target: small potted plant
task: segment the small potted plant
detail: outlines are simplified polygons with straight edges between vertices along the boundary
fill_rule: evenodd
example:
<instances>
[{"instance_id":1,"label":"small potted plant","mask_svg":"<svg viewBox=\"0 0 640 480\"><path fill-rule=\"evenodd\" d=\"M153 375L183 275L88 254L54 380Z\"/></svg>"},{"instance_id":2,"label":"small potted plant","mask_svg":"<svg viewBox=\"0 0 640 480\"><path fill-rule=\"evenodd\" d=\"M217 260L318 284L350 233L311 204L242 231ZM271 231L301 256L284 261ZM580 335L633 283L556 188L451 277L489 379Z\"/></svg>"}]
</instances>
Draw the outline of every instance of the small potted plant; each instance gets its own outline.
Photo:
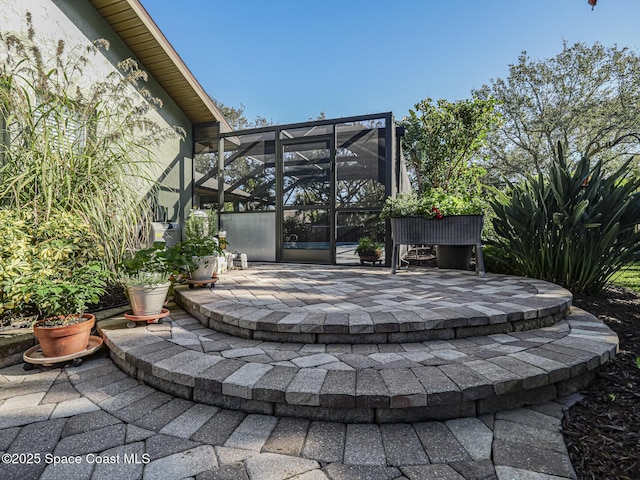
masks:
<instances>
[{"instance_id":1,"label":"small potted plant","mask_svg":"<svg viewBox=\"0 0 640 480\"><path fill-rule=\"evenodd\" d=\"M374 265L379 262L382 255L382 244L378 242L373 240L369 236L364 236L359 239L358 245L355 252L360 258L360 263L363 264L366 262L370 262Z\"/></svg>"},{"instance_id":2,"label":"small potted plant","mask_svg":"<svg viewBox=\"0 0 640 480\"><path fill-rule=\"evenodd\" d=\"M44 276L38 279L33 279L23 290L30 301L37 305L39 320L34 323L34 334L38 339L43 355L47 357L60 357L77 353L87 348L91 331L95 323L95 315L85 313L88 304L97 303L101 295L105 293L106 280L111 273L104 270L99 262L94 261L73 269L72 275L65 278L56 275L49 277Z\"/></svg>"},{"instance_id":3,"label":"small potted plant","mask_svg":"<svg viewBox=\"0 0 640 480\"><path fill-rule=\"evenodd\" d=\"M170 279L177 271L175 265L176 261L174 257L175 250L165 250L164 242L156 242L151 248L140 250L122 262L118 281L125 287L134 316L152 316L161 313L163 307L172 283Z\"/></svg>"},{"instance_id":4,"label":"small potted plant","mask_svg":"<svg viewBox=\"0 0 640 480\"><path fill-rule=\"evenodd\" d=\"M217 217L214 210L193 212L185 222L185 232L187 240L178 244L174 247L178 250L180 255L187 259L186 267L188 267L191 280L200 281L208 280L215 277L218 267L218 258L224 254L223 250L220 246L218 241L215 237L217 233Z\"/></svg>"}]
</instances>

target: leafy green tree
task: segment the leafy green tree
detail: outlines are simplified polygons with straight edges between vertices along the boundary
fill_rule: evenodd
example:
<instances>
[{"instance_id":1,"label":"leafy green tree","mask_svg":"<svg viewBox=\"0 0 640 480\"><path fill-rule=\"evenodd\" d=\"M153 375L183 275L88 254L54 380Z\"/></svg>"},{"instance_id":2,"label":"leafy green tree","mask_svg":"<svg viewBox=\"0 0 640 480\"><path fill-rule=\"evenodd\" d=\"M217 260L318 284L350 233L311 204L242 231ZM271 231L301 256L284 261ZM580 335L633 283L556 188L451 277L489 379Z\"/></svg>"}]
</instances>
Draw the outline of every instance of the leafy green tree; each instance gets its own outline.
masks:
<instances>
[{"instance_id":1,"label":"leafy green tree","mask_svg":"<svg viewBox=\"0 0 640 480\"><path fill-rule=\"evenodd\" d=\"M487 170L511 178L520 173L540 172L553 161L558 161L556 143L560 141L568 161L576 162L583 157L601 159L605 162L617 160L611 168L615 168L630 154L638 153L640 145L637 134L640 130L640 57L628 48L606 47L597 42L591 46L578 42L571 47L565 42L561 53L550 59L533 60L523 51L517 63L510 66L508 78L495 80L472 93L480 98L494 98L505 121L490 133L484 152L487 159ZM637 161L630 166L639 167Z\"/></svg>"},{"instance_id":2,"label":"leafy green tree","mask_svg":"<svg viewBox=\"0 0 640 480\"><path fill-rule=\"evenodd\" d=\"M272 122L261 116L257 116L252 120L246 117L245 112L245 105L241 103L239 107L230 106L225 104L221 101L210 96L211 99L224 116L227 121L234 130L240 130L252 128L266 127L272 125Z\"/></svg>"},{"instance_id":3,"label":"leafy green tree","mask_svg":"<svg viewBox=\"0 0 640 480\"><path fill-rule=\"evenodd\" d=\"M488 133L493 125L500 121L500 117L496 110L496 101L490 98L482 99L475 98L454 102L441 99L434 104L431 98L427 98L415 104L415 110L410 110L408 115L402 119L402 124L405 128L404 151L414 172L417 189L421 194L431 188L439 188L443 190L455 190L467 182L472 160L484 144Z\"/></svg>"}]
</instances>

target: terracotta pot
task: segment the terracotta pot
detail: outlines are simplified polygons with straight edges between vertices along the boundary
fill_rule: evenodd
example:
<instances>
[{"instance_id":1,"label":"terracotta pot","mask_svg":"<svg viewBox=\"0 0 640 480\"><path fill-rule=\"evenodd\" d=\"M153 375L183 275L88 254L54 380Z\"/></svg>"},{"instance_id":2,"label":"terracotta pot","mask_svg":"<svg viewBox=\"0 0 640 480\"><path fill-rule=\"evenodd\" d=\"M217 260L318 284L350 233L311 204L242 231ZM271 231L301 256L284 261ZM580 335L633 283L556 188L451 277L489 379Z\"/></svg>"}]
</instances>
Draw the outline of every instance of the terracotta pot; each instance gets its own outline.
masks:
<instances>
[{"instance_id":1,"label":"terracotta pot","mask_svg":"<svg viewBox=\"0 0 640 480\"><path fill-rule=\"evenodd\" d=\"M39 325L44 321L37 322L34 326L34 334L38 339L43 355L47 357L59 357L74 354L86 349L89 343L89 339L91 331L95 323L95 316L91 314L82 314L85 321L71 325L54 327L43 327Z\"/></svg>"}]
</instances>

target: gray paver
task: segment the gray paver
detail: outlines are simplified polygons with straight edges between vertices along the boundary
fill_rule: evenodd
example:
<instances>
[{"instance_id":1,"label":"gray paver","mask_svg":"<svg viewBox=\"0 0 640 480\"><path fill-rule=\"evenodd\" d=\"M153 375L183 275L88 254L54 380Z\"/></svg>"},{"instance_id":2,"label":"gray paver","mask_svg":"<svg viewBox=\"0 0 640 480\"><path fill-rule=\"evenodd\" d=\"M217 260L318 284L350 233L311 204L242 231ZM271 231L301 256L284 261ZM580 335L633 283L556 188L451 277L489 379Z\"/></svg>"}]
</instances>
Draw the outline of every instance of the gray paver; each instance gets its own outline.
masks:
<instances>
[{"instance_id":1,"label":"gray paver","mask_svg":"<svg viewBox=\"0 0 640 480\"><path fill-rule=\"evenodd\" d=\"M86 432L122 423L119 419L104 411L98 409L98 411L77 415L69 419L66 423L61 436L64 438L68 436Z\"/></svg>"},{"instance_id":2,"label":"gray paver","mask_svg":"<svg viewBox=\"0 0 640 480\"><path fill-rule=\"evenodd\" d=\"M114 462L106 462L96 463L94 473L94 478L107 478L110 480L128 480L142 477L145 461L145 447L144 442L136 442L106 450L99 453L99 457L106 458L116 457L118 461ZM68 478L78 478L76 477L65 477Z\"/></svg>"},{"instance_id":3,"label":"gray paver","mask_svg":"<svg viewBox=\"0 0 640 480\"><path fill-rule=\"evenodd\" d=\"M300 456L303 447L310 421L305 419L284 417L279 419L277 424L264 446L262 452L274 453L293 456Z\"/></svg>"},{"instance_id":4,"label":"gray paver","mask_svg":"<svg viewBox=\"0 0 640 480\"><path fill-rule=\"evenodd\" d=\"M480 420L476 418L462 418L460 419L450 420L444 423L453 434L473 460L482 460L491 458L491 452L493 437L493 432Z\"/></svg>"},{"instance_id":5,"label":"gray paver","mask_svg":"<svg viewBox=\"0 0 640 480\"><path fill-rule=\"evenodd\" d=\"M188 410L164 426L159 432L166 435L171 435L182 438L188 439L217 413L220 409L207 405L195 404Z\"/></svg>"},{"instance_id":6,"label":"gray paver","mask_svg":"<svg viewBox=\"0 0 640 480\"><path fill-rule=\"evenodd\" d=\"M555 431L503 420L496 420L494 430L496 440L512 443L522 444L524 446L533 444L540 448L564 454L566 453L566 448L563 437L559 430Z\"/></svg>"},{"instance_id":7,"label":"gray paver","mask_svg":"<svg viewBox=\"0 0 640 480\"><path fill-rule=\"evenodd\" d=\"M270 416L253 414L247 416L227 440L224 444L225 447L234 448L239 448L249 450L260 451L269 437L276 425L277 421L276 417Z\"/></svg>"},{"instance_id":8,"label":"gray paver","mask_svg":"<svg viewBox=\"0 0 640 480\"><path fill-rule=\"evenodd\" d=\"M357 479L376 480L393 480L401 477L402 473L398 468L392 467L367 466L359 465L347 465L334 463L328 466L324 469L332 480L353 480ZM427 477L423 477L422 480Z\"/></svg>"},{"instance_id":9,"label":"gray paver","mask_svg":"<svg viewBox=\"0 0 640 480\"><path fill-rule=\"evenodd\" d=\"M200 443L167 435L159 434L155 434L145 439L145 447L146 451L149 455L151 460L154 460L197 447Z\"/></svg>"},{"instance_id":10,"label":"gray paver","mask_svg":"<svg viewBox=\"0 0 640 480\"><path fill-rule=\"evenodd\" d=\"M247 363L224 380L222 387L222 394L229 395L248 399L252 399L252 387L270 371L274 366L257 363Z\"/></svg>"},{"instance_id":11,"label":"gray paver","mask_svg":"<svg viewBox=\"0 0 640 480\"><path fill-rule=\"evenodd\" d=\"M446 463L471 460L471 458L464 448L451 432L444 424L436 422L427 422L414 424L415 430L423 445L431 463Z\"/></svg>"},{"instance_id":12,"label":"gray paver","mask_svg":"<svg viewBox=\"0 0 640 480\"><path fill-rule=\"evenodd\" d=\"M305 444L302 451L302 456L306 458L314 459L321 462L331 463L336 462L341 463L343 459L343 455L345 443L346 428L345 424L329 422L312 422L309 428Z\"/></svg>"},{"instance_id":13,"label":"gray paver","mask_svg":"<svg viewBox=\"0 0 640 480\"><path fill-rule=\"evenodd\" d=\"M144 472L143 479L148 480L177 480L196 475L210 469L217 467L217 462L215 452L213 447L209 445L204 445L152 461L144 467Z\"/></svg>"},{"instance_id":14,"label":"gray paver","mask_svg":"<svg viewBox=\"0 0 640 480\"><path fill-rule=\"evenodd\" d=\"M348 464L359 465L385 466L387 462L382 441L382 436L378 425L364 424L348 424L346 431L344 462Z\"/></svg>"},{"instance_id":15,"label":"gray paver","mask_svg":"<svg viewBox=\"0 0 640 480\"><path fill-rule=\"evenodd\" d=\"M419 466L412 466L404 467L401 469L405 476L410 480L423 480L427 479L450 480L464 480L464 478L451 467L447 465L421 465Z\"/></svg>"},{"instance_id":16,"label":"gray paver","mask_svg":"<svg viewBox=\"0 0 640 480\"><path fill-rule=\"evenodd\" d=\"M497 471L499 466L505 466L547 474L570 478L574 478L574 473L573 468L567 455L539 448L534 444L528 444L524 449L521 443L517 443L506 442L496 439L493 446L493 459Z\"/></svg>"},{"instance_id":17,"label":"gray paver","mask_svg":"<svg viewBox=\"0 0 640 480\"><path fill-rule=\"evenodd\" d=\"M411 465L428 464L429 460L419 439L415 431L411 425L407 424L384 424L380 426L385 451L388 464L392 466L402 466Z\"/></svg>"},{"instance_id":18,"label":"gray paver","mask_svg":"<svg viewBox=\"0 0 640 480\"><path fill-rule=\"evenodd\" d=\"M251 480L272 480L287 479L321 467L316 461L301 458L297 458L270 453L264 453L248 458L245 462L247 471Z\"/></svg>"},{"instance_id":19,"label":"gray paver","mask_svg":"<svg viewBox=\"0 0 640 480\"><path fill-rule=\"evenodd\" d=\"M320 405L320 392L324 381L327 374L327 370L319 369L304 368L299 370L296 375L288 386L285 395L287 403L298 405Z\"/></svg>"},{"instance_id":20,"label":"gray paver","mask_svg":"<svg viewBox=\"0 0 640 480\"><path fill-rule=\"evenodd\" d=\"M137 420L135 423L138 426L151 430L157 431L176 418L193 406L193 402L181 399L175 398L170 401Z\"/></svg>"},{"instance_id":21,"label":"gray paver","mask_svg":"<svg viewBox=\"0 0 640 480\"><path fill-rule=\"evenodd\" d=\"M221 410L191 437L193 440L218 446L224 444L234 431L242 422L247 415L245 413L228 410Z\"/></svg>"},{"instance_id":22,"label":"gray paver","mask_svg":"<svg viewBox=\"0 0 640 480\"><path fill-rule=\"evenodd\" d=\"M124 424L118 424L66 437L59 441L54 451L54 455L81 455L92 452L99 451L118 446L124 444L126 428Z\"/></svg>"}]
</instances>

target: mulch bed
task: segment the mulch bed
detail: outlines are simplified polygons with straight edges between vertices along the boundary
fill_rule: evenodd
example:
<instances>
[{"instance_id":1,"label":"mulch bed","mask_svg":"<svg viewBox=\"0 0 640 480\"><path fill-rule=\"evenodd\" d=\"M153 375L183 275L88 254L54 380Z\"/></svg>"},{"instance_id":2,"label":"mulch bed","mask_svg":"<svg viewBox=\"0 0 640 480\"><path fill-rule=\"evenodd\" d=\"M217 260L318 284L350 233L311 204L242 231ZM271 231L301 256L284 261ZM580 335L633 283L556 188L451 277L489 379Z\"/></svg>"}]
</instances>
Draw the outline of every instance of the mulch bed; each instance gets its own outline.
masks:
<instances>
[{"instance_id":1,"label":"mulch bed","mask_svg":"<svg viewBox=\"0 0 640 480\"><path fill-rule=\"evenodd\" d=\"M595 380L582 392L584 399L570 408L563 423L563 431L570 457L579 479L597 479L636 480L640 478L640 369L635 359L640 357L640 296L623 288L609 287L599 297L575 296L574 305L596 315L618 334L620 342L620 350L616 358L601 370Z\"/></svg>"}]
</instances>

